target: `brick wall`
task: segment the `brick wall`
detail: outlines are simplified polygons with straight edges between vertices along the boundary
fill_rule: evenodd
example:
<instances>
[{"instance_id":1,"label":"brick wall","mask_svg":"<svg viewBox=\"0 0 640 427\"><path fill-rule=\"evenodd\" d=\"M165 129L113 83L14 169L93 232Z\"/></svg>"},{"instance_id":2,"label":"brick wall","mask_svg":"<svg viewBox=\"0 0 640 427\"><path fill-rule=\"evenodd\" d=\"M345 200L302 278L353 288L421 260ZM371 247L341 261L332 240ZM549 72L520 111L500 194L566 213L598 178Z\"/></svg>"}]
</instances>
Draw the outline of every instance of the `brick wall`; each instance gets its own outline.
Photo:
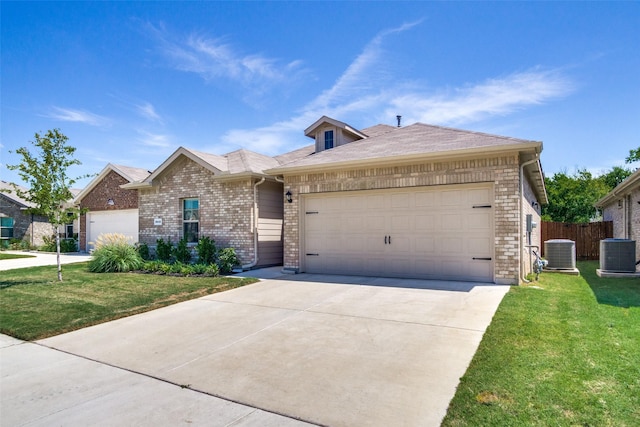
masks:
<instances>
[{"instance_id":1,"label":"brick wall","mask_svg":"<svg viewBox=\"0 0 640 427\"><path fill-rule=\"evenodd\" d=\"M526 215L531 213L533 222L537 223L537 227L532 230L531 237L531 245L539 246L538 254L541 254L542 247L541 236L541 217L539 211L539 203L535 196L532 187L527 179L525 179L524 186L524 191L522 203L523 209L521 238L523 243L521 247L522 255L522 264L524 276L531 273L533 269L533 261L535 258L529 248L525 247L528 243L526 229ZM532 205L535 201L536 206Z\"/></svg>"},{"instance_id":2,"label":"brick wall","mask_svg":"<svg viewBox=\"0 0 640 427\"><path fill-rule=\"evenodd\" d=\"M426 162L401 166L357 169L285 176L285 190L291 190L295 202L285 205L285 239L284 268L296 271L300 268L300 225L299 221L300 209L300 194L339 191L381 189L390 188L492 182L494 186L495 258L495 283L515 284L519 283L519 274L521 234L521 221L519 213L519 165L518 156L513 155L454 161Z\"/></svg>"},{"instance_id":3,"label":"brick wall","mask_svg":"<svg viewBox=\"0 0 640 427\"><path fill-rule=\"evenodd\" d=\"M13 238L27 241L30 245L39 246L44 244L43 237L48 236L53 236L54 232L53 228L46 217L35 215L34 216L22 210L20 206L8 198L0 194L0 216L9 217L14 218Z\"/></svg>"},{"instance_id":4,"label":"brick wall","mask_svg":"<svg viewBox=\"0 0 640 427\"><path fill-rule=\"evenodd\" d=\"M613 225L614 237L616 238L636 240L636 258L640 261L640 188L636 188L626 195L620 197L604 208L603 213L603 219L606 221L612 221ZM626 225L626 218L629 214L630 221ZM640 269L640 264L637 268Z\"/></svg>"},{"instance_id":5,"label":"brick wall","mask_svg":"<svg viewBox=\"0 0 640 427\"><path fill-rule=\"evenodd\" d=\"M138 208L138 190L122 189L121 185L129 183L129 181L114 171L112 170L99 182L94 187L80 202L80 208L87 209L92 212L111 210L134 209ZM80 215L79 224L80 230L78 234L80 250L87 251L87 237L86 232L87 228L86 219L86 214ZM109 199L113 200L113 205L108 204Z\"/></svg>"},{"instance_id":6,"label":"brick wall","mask_svg":"<svg viewBox=\"0 0 640 427\"><path fill-rule=\"evenodd\" d=\"M157 238L170 239L175 244L182 236L182 200L186 198L198 198L200 211L199 228L200 236L208 236L215 240L217 247L235 247L241 263L246 264L254 259L253 218L253 180L248 178L234 181L222 181L214 178L214 174L182 155L163 174L155 179L153 188L139 190L139 241L155 248ZM160 219L163 225L154 225L154 219Z\"/></svg>"}]
</instances>

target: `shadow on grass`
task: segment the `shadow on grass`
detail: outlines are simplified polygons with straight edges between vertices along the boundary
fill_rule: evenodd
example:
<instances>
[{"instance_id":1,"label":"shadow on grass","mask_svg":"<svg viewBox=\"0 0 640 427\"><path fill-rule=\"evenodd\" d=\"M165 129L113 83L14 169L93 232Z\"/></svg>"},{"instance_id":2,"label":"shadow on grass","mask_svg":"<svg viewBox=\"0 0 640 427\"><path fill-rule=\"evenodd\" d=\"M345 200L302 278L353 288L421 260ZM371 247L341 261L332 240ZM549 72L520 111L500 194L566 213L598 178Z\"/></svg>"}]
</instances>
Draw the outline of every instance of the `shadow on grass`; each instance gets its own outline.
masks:
<instances>
[{"instance_id":1,"label":"shadow on grass","mask_svg":"<svg viewBox=\"0 0 640 427\"><path fill-rule=\"evenodd\" d=\"M640 307L640 279L636 278L602 278L597 276L596 270L599 266L597 261L587 261L583 262L578 262L578 268L581 274L592 290L599 304L609 305L623 308Z\"/></svg>"},{"instance_id":2,"label":"shadow on grass","mask_svg":"<svg viewBox=\"0 0 640 427\"><path fill-rule=\"evenodd\" d=\"M15 281L0 281L0 290L8 288L15 286L26 285L43 284L52 282L49 280L38 280L36 281L32 280L28 280L20 281L22 280L17 280Z\"/></svg>"}]
</instances>

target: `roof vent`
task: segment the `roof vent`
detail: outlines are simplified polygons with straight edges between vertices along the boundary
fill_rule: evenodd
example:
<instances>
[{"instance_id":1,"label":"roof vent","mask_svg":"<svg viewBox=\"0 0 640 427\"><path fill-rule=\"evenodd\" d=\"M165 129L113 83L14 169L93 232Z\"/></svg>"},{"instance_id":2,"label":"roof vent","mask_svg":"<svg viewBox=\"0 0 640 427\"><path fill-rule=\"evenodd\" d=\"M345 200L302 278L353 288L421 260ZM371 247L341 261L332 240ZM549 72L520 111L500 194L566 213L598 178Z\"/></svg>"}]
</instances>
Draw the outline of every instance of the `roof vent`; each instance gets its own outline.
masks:
<instances>
[{"instance_id":1,"label":"roof vent","mask_svg":"<svg viewBox=\"0 0 640 427\"><path fill-rule=\"evenodd\" d=\"M398 115L396 116L397 120L397 127L401 127L401 120L402 116L400 115Z\"/></svg>"},{"instance_id":2,"label":"roof vent","mask_svg":"<svg viewBox=\"0 0 640 427\"><path fill-rule=\"evenodd\" d=\"M575 242L571 240L561 239L557 239L553 240L549 240L544 242L545 255L548 261L547 269L565 269L572 270L576 268L576 251Z\"/></svg>"},{"instance_id":3,"label":"roof vent","mask_svg":"<svg viewBox=\"0 0 640 427\"><path fill-rule=\"evenodd\" d=\"M635 241L631 240L610 238L611 239L605 239L600 241L600 270L614 272L627 272L634 273L636 269L635 264L635 256L636 248Z\"/></svg>"}]
</instances>

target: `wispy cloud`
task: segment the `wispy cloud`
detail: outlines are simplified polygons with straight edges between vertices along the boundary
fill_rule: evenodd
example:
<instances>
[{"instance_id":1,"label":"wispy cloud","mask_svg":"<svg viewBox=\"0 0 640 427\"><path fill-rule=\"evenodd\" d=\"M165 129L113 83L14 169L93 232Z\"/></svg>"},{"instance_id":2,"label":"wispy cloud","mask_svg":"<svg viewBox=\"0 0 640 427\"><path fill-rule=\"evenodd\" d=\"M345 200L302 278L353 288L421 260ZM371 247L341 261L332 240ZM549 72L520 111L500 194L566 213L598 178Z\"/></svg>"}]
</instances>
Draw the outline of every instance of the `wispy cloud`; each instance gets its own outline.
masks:
<instances>
[{"instance_id":1,"label":"wispy cloud","mask_svg":"<svg viewBox=\"0 0 640 427\"><path fill-rule=\"evenodd\" d=\"M382 31L369 42L331 87L325 90L305 105L297 114L286 120L255 129L237 129L227 132L222 138L224 148L244 147L268 154L274 154L311 142L302 135L302 131L321 116L326 115L348 122L352 118L361 122L352 124L367 126L382 122L391 123L397 114L403 115L406 125L418 121L431 124L450 125L464 125L496 116L504 116L535 105L539 105L569 94L574 88L570 80L563 75L561 71L536 68L474 83L468 83L456 88L430 88L419 82L404 80L395 75L384 46L389 37L410 30L421 22L417 21Z\"/></svg>"},{"instance_id":2,"label":"wispy cloud","mask_svg":"<svg viewBox=\"0 0 640 427\"><path fill-rule=\"evenodd\" d=\"M266 92L274 85L290 84L309 72L303 68L303 64L301 60L286 61L266 56L259 53L246 53L223 38L212 38L202 34L193 34L183 37L173 35L162 26L146 24L145 28L147 32L156 42L160 51L170 62L172 67L182 71L194 73L200 76L206 81L211 81L219 79L228 79L249 88L253 91Z\"/></svg>"},{"instance_id":3,"label":"wispy cloud","mask_svg":"<svg viewBox=\"0 0 640 427\"><path fill-rule=\"evenodd\" d=\"M154 106L150 103L146 101L134 105L135 111L141 116L151 121L157 122L157 123L161 124L164 122L162 118L156 111Z\"/></svg>"},{"instance_id":4,"label":"wispy cloud","mask_svg":"<svg viewBox=\"0 0 640 427\"><path fill-rule=\"evenodd\" d=\"M42 116L62 121L82 123L93 126L104 126L109 125L110 121L108 118L83 110L74 109L58 107L53 106L47 113Z\"/></svg>"},{"instance_id":5,"label":"wispy cloud","mask_svg":"<svg viewBox=\"0 0 640 427\"><path fill-rule=\"evenodd\" d=\"M138 130L139 137L138 141L145 146L155 148L159 148L164 149L172 147L171 136L164 134L153 133L143 130Z\"/></svg>"}]
</instances>

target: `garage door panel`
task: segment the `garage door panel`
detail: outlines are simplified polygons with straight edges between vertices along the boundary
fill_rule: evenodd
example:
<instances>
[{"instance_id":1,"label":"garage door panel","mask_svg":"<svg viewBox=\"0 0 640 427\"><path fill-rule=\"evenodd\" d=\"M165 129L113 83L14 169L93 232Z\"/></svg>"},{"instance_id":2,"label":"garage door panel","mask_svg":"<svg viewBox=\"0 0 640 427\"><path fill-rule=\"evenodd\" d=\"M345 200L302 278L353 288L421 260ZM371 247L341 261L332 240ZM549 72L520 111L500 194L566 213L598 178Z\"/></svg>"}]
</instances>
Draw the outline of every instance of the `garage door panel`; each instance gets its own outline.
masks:
<instances>
[{"instance_id":1,"label":"garage door panel","mask_svg":"<svg viewBox=\"0 0 640 427\"><path fill-rule=\"evenodd\" d=\"M92 247L98 237L102 234L112 234L116 233L125 235L132 244L138 242L139 222L138 213L138 209L128 209L126 210L98 211L88 212L86 218L86 229L88 246Z\"/></svg>"},{"instance_id":2,"label":"garage door panel","mask_svg":"<svg viewBox=\"0 0 640 427\"><path fill-rule=\"evenodd\" d=\"M319 256L304 256L303 271L328 273L484 281L493 281L493 252L494 230L492 201L493 191L490 186L455 185L457 186L424 187L408 190L377 190L313 195L305 197L305 211L318 209L318 215L305 215L303 251Z\"/></svg>"}]
</instances>

